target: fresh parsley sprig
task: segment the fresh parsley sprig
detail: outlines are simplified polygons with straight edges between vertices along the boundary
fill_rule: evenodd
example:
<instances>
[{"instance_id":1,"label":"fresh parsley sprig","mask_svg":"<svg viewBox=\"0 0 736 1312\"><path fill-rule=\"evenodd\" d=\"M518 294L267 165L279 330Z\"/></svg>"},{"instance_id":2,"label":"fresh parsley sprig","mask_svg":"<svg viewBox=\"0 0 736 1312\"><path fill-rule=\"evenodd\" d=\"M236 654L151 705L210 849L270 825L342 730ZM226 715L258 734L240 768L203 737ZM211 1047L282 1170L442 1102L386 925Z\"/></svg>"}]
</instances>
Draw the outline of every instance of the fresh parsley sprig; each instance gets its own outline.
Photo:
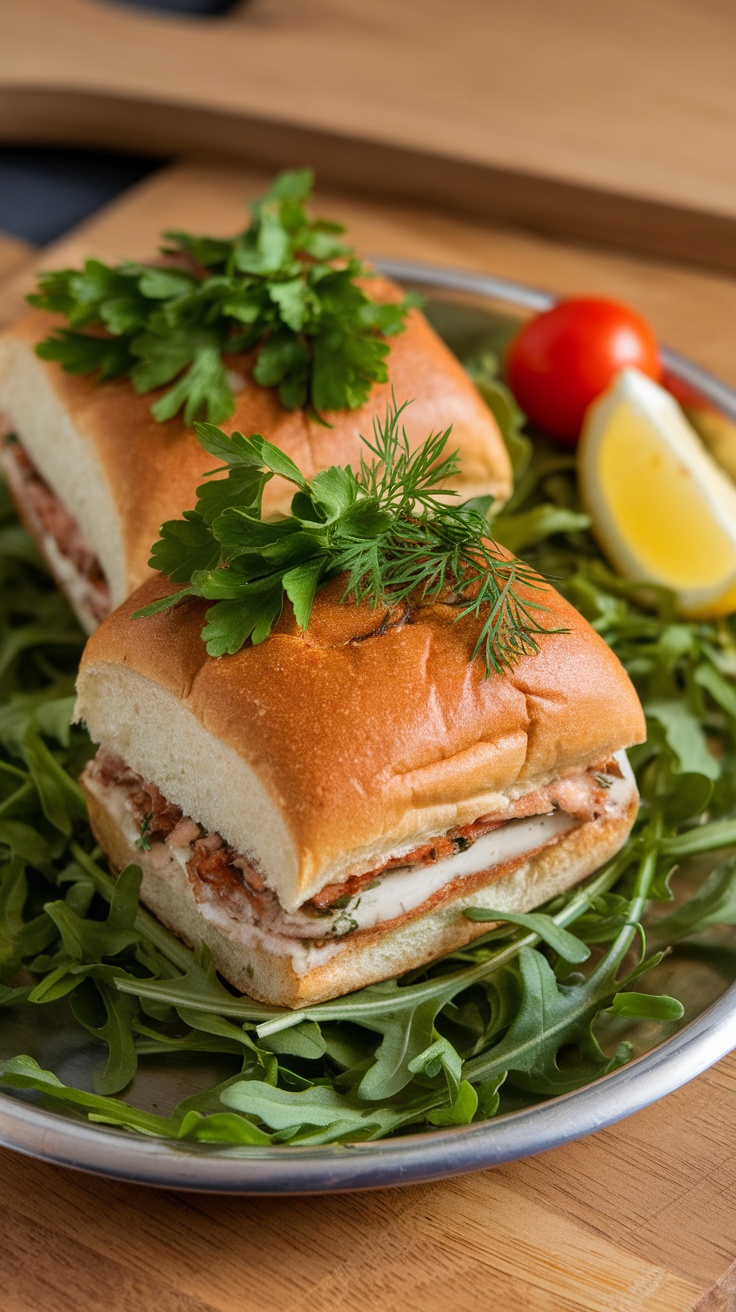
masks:
<instances>
[{"instance_id":1,"label":"fresh parsley sprig","mask_svg":"<svg viewBox=\"0 0 736 1312\"><path fill-rule=\"evenodd\" d=\"M234 412L234 396L223 356L258 349L253 378L264 387L276 387L282 404L289 409L310 406L317 413L361 406L374 383L386 381L389 346L384 339L403 330L407 309L419 300L411 294L398 303L374 302L358 282L373 275L340 238L345 229L332 221L310 218L307 207L315 179L310 168L279 174L265 196L251 205L251 222L245 231L228 240L169 231L161 253L171 262L163 267L126 261L115 268L95 259L87 260L83 270L67 269L40 274L39 291L28 298L32 305L64 315L70 325L56 330L36 348L41 358L55 361L72 374L97 373L101 381L128 375L138 394L173 384L151 408L160 423L183 411L187 425L203 415L212 424L224 423Z\"/></svg>"},{"instance_id":2,"label":"fresh parsley sprig","mask_svg":"<svg viewBox=\"0 0 736 1312\"><path fill-rule=\"evenodd\" d=\"M211 656L235 653L249 640L256 645L268 637L288 597L300 627L307 628L316 590L339 575L345 575L345 599L372 604L426 603L441 598L456 606L458 621L472 615L481 622L473 657L483 655L487 673L511 668L522 655L536 653L539 637L549 631L542 624L543 601L528 595L542 583L539 575L489 540L486 514L491 497L455 505L448 499L458 495L444 484L458 469L457 454L445 452L451 430L431 435L413 450L401 421L406 405L391 404L383 422L375 421L373 441L363 438L366 449L357 474L349 467L334 466L307 480L289 457L261 436L226 435L212 425L195 425L203 449L223 461L228 477L201 486L196 509L162 526L160 539L153 546L150 564L175 583L189 585L136 612L137 616L149 616L194 596L212 601L202 635ZM268 520L261 517L264 485L276 474L296 486L289 517Z\"/></svg>"}]
</instances>

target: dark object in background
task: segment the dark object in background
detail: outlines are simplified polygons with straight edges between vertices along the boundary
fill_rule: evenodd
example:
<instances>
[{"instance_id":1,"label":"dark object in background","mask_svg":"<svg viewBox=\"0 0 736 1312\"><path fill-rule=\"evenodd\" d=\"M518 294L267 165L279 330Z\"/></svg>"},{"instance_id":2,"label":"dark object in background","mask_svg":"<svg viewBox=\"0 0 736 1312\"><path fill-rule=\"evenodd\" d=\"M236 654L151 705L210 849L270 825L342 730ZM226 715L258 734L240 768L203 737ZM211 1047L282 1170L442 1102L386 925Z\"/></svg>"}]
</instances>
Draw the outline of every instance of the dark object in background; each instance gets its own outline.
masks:
<instances>
[{"instance_id":1,"label":"dark object in background","mask_svg":"<svg viewBox=\"0 0 736 1312\"><path fill-rule=\"evenodd\" d=\"M3 147L0 151L0 230L38 246L49 243L156 169L163 162L135 156L78 150L26 147Z\"/></svg>"},{"instance_id":2,"label":"dark object in background","mask_svg":"<svg viewBox=\"0 0 736 1312\"><path fill-rule=\"evenodd\" d=\"M112 3L129 7L141 8L186 16L203 17L215 17L226 13L233 8L241 0L103 0L104 3Z\"/></svg>"},{"instance_id":3,"label":"dark object in background","mask_svg":"<svg viewBox=\"0 0 736 1312\"><path fill-rule=\"evenodd\" d=\"M156 169L163 162L135 156L89 151L35 147L3 147L0 151L0 233L4 232L39 246L49 243ZM97 0L97 2L191 17L212 18L225 14L244 0Z\"/></svg>"}]
</instances>

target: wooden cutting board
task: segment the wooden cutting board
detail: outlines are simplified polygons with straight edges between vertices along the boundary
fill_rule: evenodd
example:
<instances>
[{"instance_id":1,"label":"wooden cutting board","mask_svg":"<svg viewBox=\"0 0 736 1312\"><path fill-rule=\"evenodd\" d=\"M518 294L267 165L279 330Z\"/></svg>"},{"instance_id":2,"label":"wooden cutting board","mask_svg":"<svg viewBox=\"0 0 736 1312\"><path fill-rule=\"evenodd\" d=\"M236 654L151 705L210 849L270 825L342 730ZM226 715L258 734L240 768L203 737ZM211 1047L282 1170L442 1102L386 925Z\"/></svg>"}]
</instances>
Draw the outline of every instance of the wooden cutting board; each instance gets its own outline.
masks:
<instances>
[{"instance_id":1,"label":"wooden cutting board","mask_svg":"<svg viewBox=\"0 0 736 1312\"><path fill-rule=\"evenodd\" d=\"M649 317L661 338L736 386L734 335L736 320L736 278L704 270L535 237L516 229L459 219L440 210L359 199L348 193L320 187L317 193L318 208L345 222L363 252L473 269L523 281L560 294L599 292L630 302ZM53 268L80 261L90 253L106 258L147 258L156 248L160 232L168 226L186 226L189 230L228 234L245 225L247 200L262 193L272 175L239 164L192 159L160 170L34 258L0 286L0 325L21 312L33 267Z\"/></svg>"},{"instance_id":2,"label":"wooden cutting board","mask_svg":"<svg viewBox=\"0 0 736 1312\"><path fill-rule=\"evenodd\" d=\"M5 279L9 277L11 272L27 263L31 254L31 249L27 243L4 234L0 233L0 279Z\"/></svg>"},{"instance_id":3,"label":"wooden cutting board","mask_svg":"<svg viewBox=\"0 0 736 1312\"><path fill-rule=\"evenodd\" d=\"M312 159L326 180L363 192L438 204L551 232L627 245L631 248L736 269L736 80L733 76L736 8L729 0L618 0L614 5L572 0L370 0L245 0L222 19L198 20L145 12L104 0L25 0L0 4L0 139L118 146L153 153L220 152L257 164Z\"/></svg>"},{"instance_id":4,"label":"wooden cutting board","mask_svg":"<svg viewBox=\"0 0 736 1312\"><path fill-rule=\"evenodd\" d=\"M0 1305L9 1312L148 1312L238 1312L253 1307L268 1312L416 1312L486 1312L690 1312L729 1312L736 1302L736 1070L736 1052L686 1087L617 1126L534 1159L434 1185L339 1197L258 1200L156 1193L65 1171L0 1151L4 1238ZM345 219L364 251L472 267L563 291L587 289L619 295L643 308L664 338L736 384L736 360L732 348L736 282L730 279L564 245L412 209L359 203L345 195L321 194L322 209ZM192 160L155 175L37 259L46 268L93 253L110 258L148 255L161 228L176 224L206 231L229 231L241 224L243 198L260 192L266 180L235 165L226 168ZM29 268L0 288L0 320L16 312L31 281Z\"/></svg>"}]
</instances>

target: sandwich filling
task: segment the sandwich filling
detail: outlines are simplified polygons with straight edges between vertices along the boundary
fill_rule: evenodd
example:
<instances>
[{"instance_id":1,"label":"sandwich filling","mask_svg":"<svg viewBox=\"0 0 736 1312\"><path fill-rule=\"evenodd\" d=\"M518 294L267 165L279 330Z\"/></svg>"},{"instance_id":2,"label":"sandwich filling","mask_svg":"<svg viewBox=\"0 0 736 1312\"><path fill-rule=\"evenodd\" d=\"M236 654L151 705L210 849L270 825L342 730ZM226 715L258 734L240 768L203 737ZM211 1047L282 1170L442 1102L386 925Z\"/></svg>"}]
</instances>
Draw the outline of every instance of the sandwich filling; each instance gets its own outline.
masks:
<instances>
[{"instance_id":1,"label":"sandwich filling","mask_svg":"<svg viewBox=\"0 0 736 1312\"><path fill-rule=\"evenodd\" d=\"M110 590L97 558L83 536L78 524L44 479L25 450L13 435L5 438L0 449L0 458L11 492L26 525L37 541L54 576L69 598L86 630L90 633L111 611Z\"/></svg>"},{"instance_id":2,"label":"sandwich filling","mask_svg":"<svg viewBox=\"0 0 736 1312\"><path fill-rule=\"evenodd\" d=\"M218 833L208 831L164 797L155 784L145 780L119 758L101 747L84 774L87 788L99 796L120 830L161 872L172 861L184 872L202 916L232 933L233 925L253 932L277 952L320 948L374 929L393 927L446 901L493 881L495 867L500 878L507 863L527 856L552 843L579 826L620 810L630 799L634 784L624 752L599 765L567 776L517 798L503 815L487 815L424 843L408 854L388 858L375 868L351 876L341 884L329 884L293 912L287 912L249 856L234 850Z\"/></svg>"}]
</instances>

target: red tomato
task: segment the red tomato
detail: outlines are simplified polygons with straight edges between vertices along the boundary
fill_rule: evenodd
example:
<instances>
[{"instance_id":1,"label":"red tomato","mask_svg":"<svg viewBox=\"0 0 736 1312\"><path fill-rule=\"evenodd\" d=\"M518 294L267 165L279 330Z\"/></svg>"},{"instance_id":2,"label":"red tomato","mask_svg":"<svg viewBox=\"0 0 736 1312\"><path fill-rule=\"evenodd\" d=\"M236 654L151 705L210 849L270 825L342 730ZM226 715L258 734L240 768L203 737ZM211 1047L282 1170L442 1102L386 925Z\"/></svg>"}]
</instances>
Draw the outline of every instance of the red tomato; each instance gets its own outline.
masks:
<instances>
[{"instance_id":1,"label":"red tomato","mask_svg":"<svg viewBox=\"0 0 736 1312\"><path fill-rule=\"evenodd\" d=\"M606 389L616 374L625 366L633 366L657 381L661 378L661 365L656 338L646 321L631 309L615 302L597 298L575 298L561 302L550 310L540 314L523 326L511 344L506 363L507 380L519 404L534 424L550 435L570 443L577 441L586 407Z\"/></svg>"}]
</instances>

